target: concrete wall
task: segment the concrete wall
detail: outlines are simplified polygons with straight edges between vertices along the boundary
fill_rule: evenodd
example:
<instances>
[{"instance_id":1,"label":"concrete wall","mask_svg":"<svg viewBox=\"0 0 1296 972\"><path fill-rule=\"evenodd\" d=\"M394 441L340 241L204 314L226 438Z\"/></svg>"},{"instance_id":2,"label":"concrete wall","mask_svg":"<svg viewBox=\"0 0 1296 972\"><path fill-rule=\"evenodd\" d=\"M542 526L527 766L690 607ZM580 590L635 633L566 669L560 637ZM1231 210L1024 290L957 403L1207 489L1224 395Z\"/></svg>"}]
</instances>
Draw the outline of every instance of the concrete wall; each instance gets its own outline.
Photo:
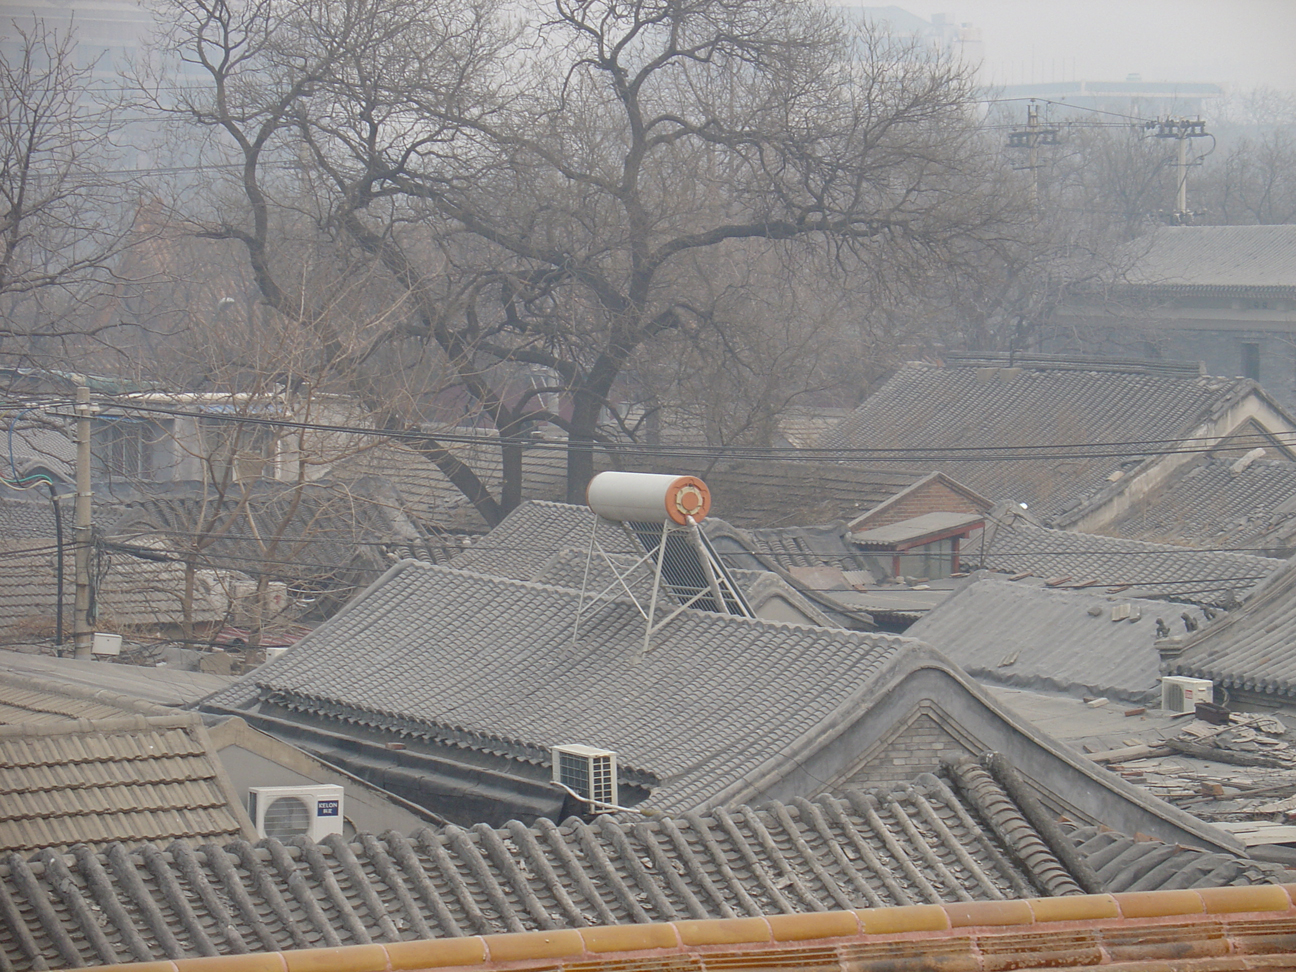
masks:
<instances>
[{"instance_id":1,"label":"concrete wall","mask_svg":"<svg viewBox=\"0 0 1296 972\"><path fill-rule=\"evenodd\" d=\"M1159 301L1069 305L1060 309L1043 344L1043 350L1109 354L1155 353L1163 357L1203 361L1209 375L1257 377L1263 387L1284 407L1296 410L1296 301L1266 298L1220 297L1184 297ZM1243 364L1243 344L1259 344L1259 375L1246 375Z\"/></svg>"},{"instance_id":2,"label":"concrete wall","mask_svg":"<svg viewBox=\"0 0 1296 972\"><path fill-rule=\"evenodd\" d=\"M344 819L347 835L357 832L380 834L388 830L408 835L430 823L427 819L389 799L380 791L349 775L338 772L306 753L254 729L238 718L232 718L209 730L216 750L242 805L246 809L249 788L255 786L287 786L320 783L344 786Z\"/></svg>"}]
</instances>

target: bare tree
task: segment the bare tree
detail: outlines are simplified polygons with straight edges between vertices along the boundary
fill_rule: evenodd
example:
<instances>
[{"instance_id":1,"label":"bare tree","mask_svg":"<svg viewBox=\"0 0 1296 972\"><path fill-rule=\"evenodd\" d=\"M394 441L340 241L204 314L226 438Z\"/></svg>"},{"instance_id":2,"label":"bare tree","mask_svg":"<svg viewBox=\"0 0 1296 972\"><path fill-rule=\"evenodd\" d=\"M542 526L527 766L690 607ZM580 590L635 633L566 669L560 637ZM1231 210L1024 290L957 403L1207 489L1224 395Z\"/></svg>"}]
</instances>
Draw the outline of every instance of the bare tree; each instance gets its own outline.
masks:
<instances>
[{"instance_id":1,"label":"bare tree","mask_svg":"<svg viewBox=\"0 0 1296 972\"><path fill-rule=\"evenodd\" d=\"M12 365L66 361L62 356L65 341L87 338L111 324L109 320L95 318L93 300L110 286L112 261L132 239L131 214L122 181L110 175L114 151L110 141L113 113L96 95L91 66L78 63L74 34L47 29L40 21L30 26L8 24L14 42L0 49L0 303L0 351Z\"/></svg>"},{"instance_id":2,"label":"bare tree","mask_svg":"<svg viewBox=\"0 0 1296 972\"><path fill-rule=\"evenodd\" d=\"M237 7L227 0L171 0L172 47L210 76L207 92L191 91L180 109L196 124L220 131L238 166L239 208L226 207L203 232L243 243L267 304L317 333L320 345L360 358L400 340L428 341L484 421L499 433L506 476L498 500L428 443L429 453L492 523L520 500L521 433L530 421L548 420L568 433L568 498L581 498L620 380L643 347L716 320L704 254L738 260L754 240L768 248L813 247L842 264L900 285L925 276L963 240L999 225L995 201L967 190L983 180L968 78L958 66L865 28L851 29L814 5L720 0L558 0L544 19L510 37L493 9L361 0L331 4L278 0ZM353 261L366 258L386 273L398 307L366 332L363 346L338 342L315 300L291 285L282 233L284 208L309 209L288 197L285 166L291 166L320 226ZM507 390L522 367L551 377L517 395Z\"/></svg>"}]
</instances>

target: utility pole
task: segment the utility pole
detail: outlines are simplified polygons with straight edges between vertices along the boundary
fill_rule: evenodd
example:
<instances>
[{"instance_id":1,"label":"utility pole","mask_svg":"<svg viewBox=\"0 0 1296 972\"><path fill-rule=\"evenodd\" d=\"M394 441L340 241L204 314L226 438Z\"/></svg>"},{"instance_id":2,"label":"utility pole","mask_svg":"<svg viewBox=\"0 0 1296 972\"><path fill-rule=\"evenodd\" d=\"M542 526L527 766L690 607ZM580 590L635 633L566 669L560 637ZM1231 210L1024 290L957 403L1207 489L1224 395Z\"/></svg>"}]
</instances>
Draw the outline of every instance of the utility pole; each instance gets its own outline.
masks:
<instances>
[{"instance_id":1,"label":"utility pole","mask_svg":"<svg viewBox=\"0 0 1296 972\"><path fill-rule=\"evenodd\" d=\"M90 625L89 612L91 600L90 561L92 543L91 488L91 417L90 394L88 386L80 384L76 390L75 408L76 422L76 492L74 516L75 558L75 592L73 625L74 635L74 657L87 659L91 658L93 633Z\"/></svg>"},{"instance_id":2,"label":"utility pole","mask_svg":"<svg viewBox=\"0 0 1296 972\"><path fill-rule=\"evenodd\" d=\"M1037 105L1032 100L1028 107L1028 116L1026 129L1009 133L1008 149L1027 149L1027 165L1013 167L1019 170L1025 167L1030 173L1030 195L1032 207L1038 203L1039 145L1058 145L1058 129L1041 127Z\"/></svg>"},{"instance_id":3,"label":"utility pole","mask_svg":"<svg viewBox=\"0 0 1296 972\"><path fill-rule=\"evenodd\" d=\"M1183 118L1168 118L1146 123L1145 128L1156 128L1155 138L1176 138L1176 198L1175 209L1170 220L1173 225L1183 225L1190 222L1194 214L1188 211L1186 190L1188 167L1188 146L1191 139L1202 137L1212 137L1205 129L1205 122L1200 119L1190 120Z\"/></svg>"}]
</instances>

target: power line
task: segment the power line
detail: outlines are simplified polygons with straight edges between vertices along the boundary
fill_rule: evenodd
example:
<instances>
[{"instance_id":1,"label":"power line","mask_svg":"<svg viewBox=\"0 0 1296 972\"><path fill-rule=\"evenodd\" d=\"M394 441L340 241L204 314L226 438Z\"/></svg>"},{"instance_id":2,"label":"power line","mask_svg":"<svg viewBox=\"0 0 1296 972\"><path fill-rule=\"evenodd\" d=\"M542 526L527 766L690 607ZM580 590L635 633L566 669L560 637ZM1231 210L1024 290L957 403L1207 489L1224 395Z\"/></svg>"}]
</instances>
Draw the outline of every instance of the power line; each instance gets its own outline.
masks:
<instances>
[{"instance_id":1,"label":"power line","mask_svg":"<svg viewBox=\"0 0 1296 972\"><path fill-rule=\"evenodd\" d=\"M576 443L568 441L408 429L391 430L161 406L111 400L106 406L123 411L196 418L213 422L356 435L395 440L430 441L481 446L522 445L530 451L599 451L681 458L729 459L751 458L833 462L850 459L867 459L883 462L913 460L930 461L984 461L1103 458L1205 453L1215 451L1226 438L1233 445L1296 445L1296 432L1247 432L1232 436L1207 436L1041 444L921 447L903 446L881 447L771 447L651 446L629 443Z\"/></svg>"}]
</instances>

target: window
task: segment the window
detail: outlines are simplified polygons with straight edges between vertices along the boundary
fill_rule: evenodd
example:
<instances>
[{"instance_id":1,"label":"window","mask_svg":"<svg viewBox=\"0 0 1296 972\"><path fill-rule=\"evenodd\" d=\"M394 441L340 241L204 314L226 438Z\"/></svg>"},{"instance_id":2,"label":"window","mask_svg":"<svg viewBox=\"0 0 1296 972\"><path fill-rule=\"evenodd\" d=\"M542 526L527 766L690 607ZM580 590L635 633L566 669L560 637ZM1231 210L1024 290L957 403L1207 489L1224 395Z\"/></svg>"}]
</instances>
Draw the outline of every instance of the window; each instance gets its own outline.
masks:
<instances>
[{"instance_id":1,"label":"window","mask_svg":"<svg viewBox=\"0 0 1296 972\"><path fill-rule=\"evenodd\" d=\"M274 442L272 430L266 426L245 424L240 422L205 418L200 420L203 454L212 482L219 485L230 482L250 482L265 476L273 476L273 462Z\"/></svg>"},{"instance_id":2,"label":"window","mask_svg":"<svg viewBox=\"0 0 1296 972\"><path fill-rule=\"evenodd\" d=\"M947 577L955 570L955 555L957 548L957 538L950 538L912 547L895 557L895 565L898 575L923 579L935 579Z\"/></svg>"},{"instance_id":3,"label":"window","mask_svg":"<svg viewBox=\"0 0 1296 972\"><path fill-rule=\"evenodd\" d=\"M101 481L137 482L154 480L157 469L162 465L157 454L160 449L164 450L169 434L168 430L162 423L121 417L105 416L94 419L92 427L92 470Z\"/></svg>"},{"instance_id":4,"label":"window","mask_svg":"<svg viewBox=\"0 0 1296 972\"><path fill-rule=\"evenodd\" d=\"M1241 372L1244 377L1259 380L1260 376L1260 345L1256 343L1241 343Z\"/></svg>"}]
</instances>

